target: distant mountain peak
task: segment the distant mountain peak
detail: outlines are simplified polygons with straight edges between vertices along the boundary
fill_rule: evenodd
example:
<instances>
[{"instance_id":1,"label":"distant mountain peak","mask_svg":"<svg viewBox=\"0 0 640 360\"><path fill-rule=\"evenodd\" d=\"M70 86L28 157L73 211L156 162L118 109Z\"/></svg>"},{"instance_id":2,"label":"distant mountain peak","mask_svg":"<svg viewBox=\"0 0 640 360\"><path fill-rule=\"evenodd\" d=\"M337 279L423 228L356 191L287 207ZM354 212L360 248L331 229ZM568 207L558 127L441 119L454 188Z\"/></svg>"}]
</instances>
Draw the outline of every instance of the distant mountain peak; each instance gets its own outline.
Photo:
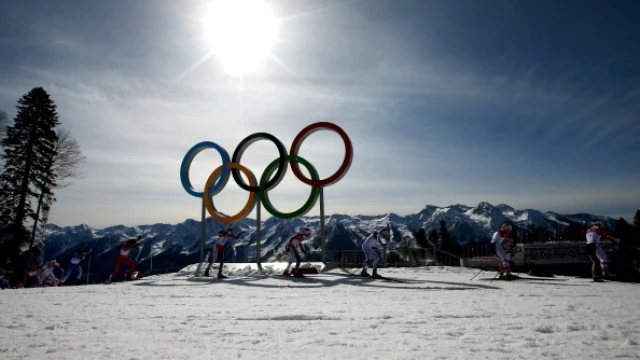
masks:
<instances>
[{"instance_id":1,"label":"distant mountain peak","mask_svg":"<svg viewBox=\"0 0 640 360\"><path fill-rule=\"evenodd\" d=\"M484 201L482 201L475 207L480 208L494 208L494 206L488 202Z\"/></svg>"},{"instance_id":2,"label":"distant mountain peak","mask_svg":"<svg viewBox=\"0 0 640 360\"><path fill-rule=\"evenodd\" d=\"M332 214L325 217L326 250L360 250L359 244L370 232L392 226L392 245L398 245L398 239L409 238L415 240L415 234L422 228L427 232L440 230L440 221L445 221L453 242L463 245L469 242L488 242L491 235L505 220L511 222L517 231L522 232L540 228L552 234L568 226L584 226L596 220L604 221L611 232L615 227L615 219L583 213L564 215L553 212L543 213L534 209L517 210L506 204L492 205L484 200L474 207L458 204L442 207L428 205L419 212L403 216L391 212L379 215L362 215ZM47 257L54 256L64 262L78 246L95 248L94 258L100 257L109 263L105 267L110 268L122 240L132 236L142 235L143 241L140 255L136 254L143 261L148 257L153 245L154 262L170 264L192 263L199 260L201 225L199 220L187 219L181 223L130 226L118 225L100 229L94 229L85 224L75 226L63 227L47 223L45 245ZM271 216L262 222L260 236L264 261L280 259L286 241L303 226L311 228L313 236L304 244L310 249L318 250L320 246L320 218L316 216L306 216L295 219L279 219ZM244 232L242 236L232 243L238 251L238 259L242 261L254 255L256 243L256 219L245 219L234 223L234 233ZM224 224L207 217L205 224L205 240L208 247Z\"/></svg>"}]
</instances>

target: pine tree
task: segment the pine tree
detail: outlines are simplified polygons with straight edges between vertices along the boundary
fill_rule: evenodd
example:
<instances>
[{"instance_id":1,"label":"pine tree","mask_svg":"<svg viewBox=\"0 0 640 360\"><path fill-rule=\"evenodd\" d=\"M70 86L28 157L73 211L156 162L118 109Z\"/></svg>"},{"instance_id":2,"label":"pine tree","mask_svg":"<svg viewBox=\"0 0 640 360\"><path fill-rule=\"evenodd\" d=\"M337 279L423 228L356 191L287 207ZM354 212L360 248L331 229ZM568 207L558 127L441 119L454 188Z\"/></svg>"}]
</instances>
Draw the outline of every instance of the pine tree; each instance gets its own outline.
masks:
<instances>
[{"instance_id":1,"label":"pine tree","mask_svg":"<svg viewBox=\"0 0 640 360\"><path fill-rule=\"evenodd\" d=\"M28 232L24 229L25 223L29 218L34 219L36 215L32 205L32 200L37 200L41 193L50 194L56 183L55 178L49 170L51 159L55 157L55 147L58 137L54 128L59 124L56 106L46 91L42 88L34 88L20 99L17 107L18 111L13 126L7 127L7 133L1 144L4 150L2 157L5 161L3 171L0 177L0 223L3 227L12 229L14 242L21 243L28 241Z\"/></svg>"},{"instance_id":2,"label":"pine tree","mask_svg":"<svg viewBox=\"0 0 640 360\"><path fill-rule=\"evenodd\" d=\"M444 250L450 250L453 246L452 241L444 220L441 220L439 224L440 225L439 232L439 236L441 247Z\"/></svg>"},{"instance_id":3,"label":"pine tree","mask_svg":"<svg viewBox=\"0 0 640 360\"><path fill-rule=\"evenodd\" d=\"M640 209L636 211L633 221L633 225L637 228L640 228Z\"/></svg>"},{"instance_id":4,"label":"pine tree","mask_svg":"<svg viewBox=\"0 0 640 360\"><path fill-rule=\"evenodd\" d=\"M435 248L437 248L439 247L438 240L439 242L439 237L437 231L434 229L433 229L429 232L428 239L429 244Z\"/></svg>"},{"instance_id":5,"label":"pine tree","mask_svg":"<svg viewBox=\"0 0 640 360\"><path fill-rule=\"evenodd\" d=\"M621 248L627 249L636 243L634 233L634 227L627 222L628 221L621 217L615 222L615 230L612 234L621 240L620 244Z\"/></svg>"},{"instance_id":6,"label":"pine tree","mask_svg":"<svg viewBox=\"0 0 640 360\"><path fill-rule=\"evenodd\" d=\"M415 236L417 245L423 248L425 248L429 247L428 245L427 234L424 228L420 228L417 232Z\"/></svg>"}]
</instances>

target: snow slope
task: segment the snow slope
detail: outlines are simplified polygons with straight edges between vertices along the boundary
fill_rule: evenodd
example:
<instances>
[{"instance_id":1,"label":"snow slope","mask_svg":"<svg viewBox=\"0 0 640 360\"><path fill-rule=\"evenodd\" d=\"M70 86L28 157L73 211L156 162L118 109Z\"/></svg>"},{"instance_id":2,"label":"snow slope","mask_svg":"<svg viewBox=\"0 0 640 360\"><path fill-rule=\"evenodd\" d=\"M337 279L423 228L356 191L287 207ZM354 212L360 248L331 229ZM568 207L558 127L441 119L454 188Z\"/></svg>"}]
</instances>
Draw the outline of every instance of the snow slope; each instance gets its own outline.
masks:
<instances>
[{"instance_id":1,"label":"snow slope","mask_svg":"<svg viewBox=\"0 0 640 360\"><path fill-rule=\"evenodd\" d=\"M612 282L594 283L587 279L571 278L564 281L486 281L495 274L485 273L472 280L474 269L430 267L379 270L382 274L404 279L405 283L349 278L338 269L311 279L295 280L276 276L218 279L192 277L193 265L178 273L151 277L134 282L70 287L25 289L0 291L3 314L0 318L0 358L5 359L128 359L465 359L609 359L640 358L640 312L637 305L638 285ZM229 271L239 275L251 273L247 265Z\"/></svg>"}]
</instances>

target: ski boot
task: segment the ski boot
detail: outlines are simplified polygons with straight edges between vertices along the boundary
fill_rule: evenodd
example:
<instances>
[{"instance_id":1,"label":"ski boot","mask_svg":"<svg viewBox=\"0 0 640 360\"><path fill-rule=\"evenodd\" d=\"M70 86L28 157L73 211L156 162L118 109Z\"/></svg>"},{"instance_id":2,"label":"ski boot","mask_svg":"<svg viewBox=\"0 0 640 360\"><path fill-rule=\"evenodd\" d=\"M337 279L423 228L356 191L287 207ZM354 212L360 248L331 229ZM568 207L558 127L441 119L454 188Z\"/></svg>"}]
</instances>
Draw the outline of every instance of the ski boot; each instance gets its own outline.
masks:
<instances>
[{"instance_id":1,"label":"ski boot","mask_svg":"<svg viewBox=\"0 0 640 360\"><path fill-rule=\"evenodd\" d=\"M305 277L303 273L298 269L294 269L292 272L292 274L294 277L301 278Z\"/></svg>"},{"instance_id":2,"label":"ski boot","mask_svg":"<svg viewBox=\"0 0 640 360\"><path fill-rule=\"evenodd\" d=\"M291 276L291 273L287 270L283 272L282 276Z\"/></svg>"},{"instance_id":3,"label":"ski boot","mask_svg":"<svg viewBox=\"0 0 640 360\"><path fill-rule=\"evenodd\" d=\"M204 276L206 277L209 277L210 275L210 273L208 269L204 272Z\"/></svg>"},{"instance_id":4,"label":"ski boot","mask_svg":"<svg viewBox=\"0 0 640 360\"><path fill-rule=\"evenodd\" d=\"M518 276L511 274L513 273L507 272L505 275L505 279L510 280L517 279L518 277Z\"/></svg>"},{"instance_id":5,"label":"ski boot","mask_svg":"<svg viewBox=\"0 0 640 360\"><path fill-rule=\"evenodd\" d=\"M365 277L370 277L370 276L366 270L367 269L363 269L360 275L360 276Z\"/></svg>"},{"instance_id":6,"label":"ski boot","mask_svg":"<svg viewBox=\"0 0 640 360\"><path fill-rule=\"evenodd\" d=\"M382 278L382 276L377 273L377 269L374 269L372 274L371 277L374 278Z\"/></svg>"},{"instance_id":7,"label":"ski boot","mask_svg":"<svg viewBox=\"0 0 640 360\"><path fill-rule=\"evenodd\" d=\"M125 276L127 281L139 280L138 279L138 274L140 274L136 271L131 272L130 270Z\"/></svg>"},{"instance_id":8,"label":"ski boot","mask_svg":"<svg viewBox=\"0 0 640 360\"><path fill-rule=\"evenodd\" d=\"M601 277L597 276L594 276L593 279L594 282L604 282L604 281Z\"/></svg>"},{"instance_id":9,"label":"ski boot","mask_svg":"<svg viewBox=\"0 0 640 360\"><path fill-rule=\"evenodd\" d=\"M228 277L222 274L218 274L217 278L220 279L224 279L228 278Z\"/></svg>"},{"instance_id":10,"label":"ski boot","mask_svg":"<svg viewBox=\"0 0 640 360\"><path fill-rule=\"evenodd\" d=\"M603 278L606 279L611 279L615 277L616 275L611 273L608 269L604 269L603 272Z\"/></svg>"}]
</instances>

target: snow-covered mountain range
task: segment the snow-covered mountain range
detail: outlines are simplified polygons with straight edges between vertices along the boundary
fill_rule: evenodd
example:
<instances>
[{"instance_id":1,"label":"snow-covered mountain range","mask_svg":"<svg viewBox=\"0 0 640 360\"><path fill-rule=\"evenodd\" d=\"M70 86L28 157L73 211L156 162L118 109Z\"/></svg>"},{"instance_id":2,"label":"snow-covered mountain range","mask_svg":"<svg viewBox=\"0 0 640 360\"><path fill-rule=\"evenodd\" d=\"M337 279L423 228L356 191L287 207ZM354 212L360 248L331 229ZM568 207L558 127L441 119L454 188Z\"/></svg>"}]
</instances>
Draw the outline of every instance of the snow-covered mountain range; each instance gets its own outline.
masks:
<instances>
[{"instance_id":1,"label":"snow-covered mountain range","mask_svg":"<svg viewBox=\"0 0 640 360\"><path fill-rule=\"evenodd\" d=\"M505 221L511 222L519 233L542 229L554 234L569 226L585 226L596 220L602 220L610 230L615 226L615 219L588 214L576 214L566 215L553 212L542 212L532 209L517 210L505 204L495 206L486 202L481 202L475 208L459 204L445 207L427 206L418 213L402 216L391 213L375 216L334 214L325 218L326 250L358 250L363 239L372 231L384 229L388 226L391 230L390 248L397 247L402 239L408 240L411 247L416 245L415 235L421 228L428 232L440 229L440 223L443 219L454 243L464 245L471 241L480 243L489 241L491 234ZM153 269L179 267L199 261L201 225L200 221L188 219L180 224L157 224L128 227L119 225L97 230L86 225L63 227L52 224L46 225L45 246L45 259L56 258L64 265L78 247L93 248L91 272L106 276L111 271L115 257L123 241L142 234L143 242L138 255L137 250L130 255L138 260L143 272L149 265L143 265L153 260ZM262 261L273 261L284 252L284 243L302 226L312 228L312 237L305 243L309 251L321 248L320 219L317 215L289 220L284 220L272 217L262 222L261 235ZM234 233L244 232L234 244L236 253L230 260L243 261L255 261L256 223L255 219L245 219L234 224ZM207 217L205 229L206 245L210 244L225 225Z\"/></svg>"}]
</instances>

